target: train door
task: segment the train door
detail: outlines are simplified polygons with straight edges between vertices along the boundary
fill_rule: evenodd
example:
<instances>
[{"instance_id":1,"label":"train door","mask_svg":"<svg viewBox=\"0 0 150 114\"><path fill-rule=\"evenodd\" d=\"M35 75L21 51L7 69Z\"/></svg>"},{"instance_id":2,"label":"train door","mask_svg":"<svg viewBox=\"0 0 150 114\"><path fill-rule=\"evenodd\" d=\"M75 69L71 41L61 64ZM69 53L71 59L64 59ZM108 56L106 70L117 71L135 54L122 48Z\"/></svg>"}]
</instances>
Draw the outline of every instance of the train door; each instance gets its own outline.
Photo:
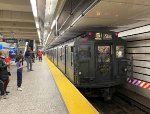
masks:
<instances>
[{"instance_id":1,"label":"train door","mask_svg":"<svg viewBox=\"0 0 150 114\"><path fill-rule=\"evenodd\" d=\"M93 68L93 62L91 61L94 61L92 57L92 55L95 55L93 54L92 53L92 46L89 44L85 44L87 45L79 45L77 50L76 65L76 66L78 69L76 70L78 74L78 81L83 84L86 83L84 84L90 83L90 82L94 77L93 70L94 66Z\"/></svg>"},{"instance_id":2,"label":"train door","mask_svg":"<svg viewBox=\"0 0 150 114\"><path fill-rule=\"evenodd\" d=\"M74 78L74 64L73 57L74 47L72 46L66 46L66 75L71 81L72 82L74 83L75 79Z\"/></svg>"},{"instance_id":3,"label":"train door","mask_svg":"<svg viewBox=\"0 0 150 114\"><path fill-rule=\"evenodd\" d=\"M96 59L95 58L96 62L96 65L95 63L96 67L96 73L97 81L107 81L108 79L108 82L111 78L112 70L112 56L111 58L112 50L112 45L110 44L105 45L107 44L98 44L100 45L96 45L95 48L95 53L96 57L95 55Z\"/></svg>"},{"instance_id":4,"label":"train door","mask_svg":"<svg viewBox=\"0 0 150 114\"><path fill-rule=\"evenodd\" d=\"M58 48L56 48L56 59L57 63L56 61L58 67Z\"/></svg>"},{"instance_id":5,"label":"train door","mask_svg":"<svg viewBox=\"0 0 150 114\"><path fill-rule=\"evenodd\" d=\"M55 47L54 52L54 62L56 66L57 64L57 51Z\"/></svg>"},{"instance_id":6,"label":"train door","mask_svg":"<svg viewBox=\"0 0 150 114\"><path fill-rule=\"evenodd\" d=\"M66 73L65 70L66 59L65 55L67 54L65 54L66 50L65 52L66 48L64 45L61 49L62 53L62 57L61 66L61 71L62 69L63 73Z\"/></svg>"}]
</instances>

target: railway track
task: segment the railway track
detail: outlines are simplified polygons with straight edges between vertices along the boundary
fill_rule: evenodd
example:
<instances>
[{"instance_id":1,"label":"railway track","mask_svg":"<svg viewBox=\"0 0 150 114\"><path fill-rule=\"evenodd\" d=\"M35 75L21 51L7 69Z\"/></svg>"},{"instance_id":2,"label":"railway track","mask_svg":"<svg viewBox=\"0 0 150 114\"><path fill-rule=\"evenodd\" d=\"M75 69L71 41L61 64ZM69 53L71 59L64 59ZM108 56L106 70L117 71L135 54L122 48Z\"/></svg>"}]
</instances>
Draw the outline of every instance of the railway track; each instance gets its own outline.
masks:
<instances>
[{"instance_id":1,"label":"railway track","mask_svg":"<svg viewBox=\"0 0 150 114\"><path fill-rule=\"evenodd\" d=\"M100 113L101 114L150 114L150 112L146 112L148 111L144 109L146 108L143 108L139 107L131 102L131 100L130 100L125 96L118 93L117 93L113 96L112 100L108 101L105 101L101 98L88 98L88 99L93 105Z\"/></svg>"}]
</instances>

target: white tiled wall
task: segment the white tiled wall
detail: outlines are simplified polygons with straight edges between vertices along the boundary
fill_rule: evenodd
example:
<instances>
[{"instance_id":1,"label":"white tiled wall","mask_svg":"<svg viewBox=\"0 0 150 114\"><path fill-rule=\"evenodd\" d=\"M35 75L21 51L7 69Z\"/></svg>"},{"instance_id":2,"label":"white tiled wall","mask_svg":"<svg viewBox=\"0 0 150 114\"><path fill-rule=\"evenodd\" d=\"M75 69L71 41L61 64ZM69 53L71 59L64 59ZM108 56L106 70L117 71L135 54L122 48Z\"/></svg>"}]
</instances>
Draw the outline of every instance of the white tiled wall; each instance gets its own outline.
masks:
<instances>
[{"instance_id":1,"label":"white tiled wall","mask_svg":"<svg viewBox=\"0 0 150 114\"><path fill-rule=\"evenodd\" d=\"M133 61L134 59L133 63L134 67L133 68L134 74L133 72L133 77L147 82L150 82L150 33L144 33L142 34L135 35L124 37L124 39L126 39L128 41L127 46L127 58L130 59L131 59L132 55L133 57ZM129 86L124 86L127 88L133 90L131 91L139 90L137 91L136 92L144 96L149 98L150 96L150 91L139 87L137 86L133 86L132 88L127 84L125 84ZM144 95L142 91L145 91L145 93Z\"/></svg>"}]
</instances>

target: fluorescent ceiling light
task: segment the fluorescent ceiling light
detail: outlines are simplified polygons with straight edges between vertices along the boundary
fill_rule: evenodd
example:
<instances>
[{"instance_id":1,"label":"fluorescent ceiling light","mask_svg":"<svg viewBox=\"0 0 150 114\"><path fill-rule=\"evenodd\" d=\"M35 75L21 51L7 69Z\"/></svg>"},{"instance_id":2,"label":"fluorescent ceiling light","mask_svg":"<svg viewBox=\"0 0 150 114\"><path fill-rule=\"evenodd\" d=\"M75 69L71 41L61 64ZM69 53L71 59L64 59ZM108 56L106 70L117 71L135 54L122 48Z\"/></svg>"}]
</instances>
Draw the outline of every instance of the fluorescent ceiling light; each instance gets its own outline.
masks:
<instances>
[{"instance_id":1,"label":"fluorescent ceiling light","mask_svg":"<svg viewBox=\"0 0 150 114\"><path fill-rule=\"evenodd\" d=\"M38 18L37 17L37 7L36 0L30 0L31 6L32 6L32 10L34 17Z\"/></svg>"},{"instance_id":2,"label":"fluorescent ceiling light","mask_svg":"<svg viewBox=\"0 0 150 114\"><path fill-rule=\"evenodd\" d=\"M38 20L37 17L38 19L37 10L37 5L36 0L30 0L31 6L32 6L32 10L35 21L36 26L39 38L40 43L41 41L40 31L38 30L40 27L39 22L38 24Z\"/></svg>"},{"instance_id":3,"label":"fluorescent ceiling light","mask_svg":"<svg viewBox=\"0 0 150 114\"><path fill-rule=\"evenodd\" d=\"M87 14L91 9L99 0L95 0L89 7L85 9L81 15L78 16L80 17L77 17L71 25L71 27L83 16Z\"/></svg>"},{"instance_id":4,"label":"fluorescent ceiling light","mask_svg":"<svg viewBox=\"0 0 150 114\"><path fill-rule=\"evenodd\" d=\"M150 25L145 26L141 27L140 27L133 29L121 32L118 34L118 37L123 37L131 35L143 33L148 32L150 31Z\"/></svg>"},{"instance_id":5,"label":"fluorescent ceiling light","mask_svg":"<svg viewBox=\"0 0 150 114\"><path fill-rule=\"evenodd\" d=\"M40 43L41 41L40 30L37 30L39 38Z\"/></svg>"},{"instance_id":6,"label":"fluorescent ceiling light","mask_svg":"<svg viewBox=\"0 0 150 114\"><path fill-rule=\"evenodd\" d=\"M101 0L95 0L88 8L87 7L85 11L84 9L83 15L86 15L97 2Z\"/></svg>"},{"instance_id":7,"label":"fluorescent ceiling light","mask_svg":"<svg viewBox=\"0 0 150 114\"><path fill-rule=\"evenodd\" d=\"M36 28L39 29L40 27L38 22L36 22Z\"/></svg>"},{"instance_id":8,"label":"fluorescent ceiling light","mask_svg":"<svg viewBox=\"0 0 150 114\"><path fill-rule=\"evenodd\" d=\"M64 31L60 34L62 35L66 32Z\"/></svg>"},{"instance_id":9,"label":"fluorescent ceiling light","mask_svg":"<svg viewBox=\"0 0 150 114\"><path fill-rule=\"evenodd\" d=\"M56 23L56 20L54 20L51 26L51 28L52 30L55 25Z\"/></svg>"}]
</instances>

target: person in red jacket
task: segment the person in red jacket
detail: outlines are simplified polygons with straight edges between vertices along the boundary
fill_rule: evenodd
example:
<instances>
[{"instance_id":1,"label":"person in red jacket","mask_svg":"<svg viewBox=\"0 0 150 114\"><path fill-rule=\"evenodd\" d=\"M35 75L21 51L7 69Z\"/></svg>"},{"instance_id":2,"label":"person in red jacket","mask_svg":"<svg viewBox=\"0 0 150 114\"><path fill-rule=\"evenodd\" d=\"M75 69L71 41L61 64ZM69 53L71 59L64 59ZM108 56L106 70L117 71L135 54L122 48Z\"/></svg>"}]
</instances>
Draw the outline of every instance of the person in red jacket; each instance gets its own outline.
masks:
<instances>
[{"instance_id":1,"label":"person in red jacket","mask_svg":"<svg viewBox=\"0 0 150 114\"><path fill-rule=\"evenodd\" d=\"M7 68L8 74L8 78L5 83L4 85L4 89L6 93L7 94L11 92L7 91L6 91L8 84L10 80L9 76L10 77L11 76L10 69L11 59L8 55L5 59L6 64L8 65Z\"/></svg>"},{"instance_id":2,"label":"person in red jacket","mask_svg":"<svg viewBox=\"0 0 150 114\"><path fill-rule=\"evenodd\" d=\"M42 63L42 52L40 51L38 52L39 62L41 61Z\"/></svg>"}]
</instances>

